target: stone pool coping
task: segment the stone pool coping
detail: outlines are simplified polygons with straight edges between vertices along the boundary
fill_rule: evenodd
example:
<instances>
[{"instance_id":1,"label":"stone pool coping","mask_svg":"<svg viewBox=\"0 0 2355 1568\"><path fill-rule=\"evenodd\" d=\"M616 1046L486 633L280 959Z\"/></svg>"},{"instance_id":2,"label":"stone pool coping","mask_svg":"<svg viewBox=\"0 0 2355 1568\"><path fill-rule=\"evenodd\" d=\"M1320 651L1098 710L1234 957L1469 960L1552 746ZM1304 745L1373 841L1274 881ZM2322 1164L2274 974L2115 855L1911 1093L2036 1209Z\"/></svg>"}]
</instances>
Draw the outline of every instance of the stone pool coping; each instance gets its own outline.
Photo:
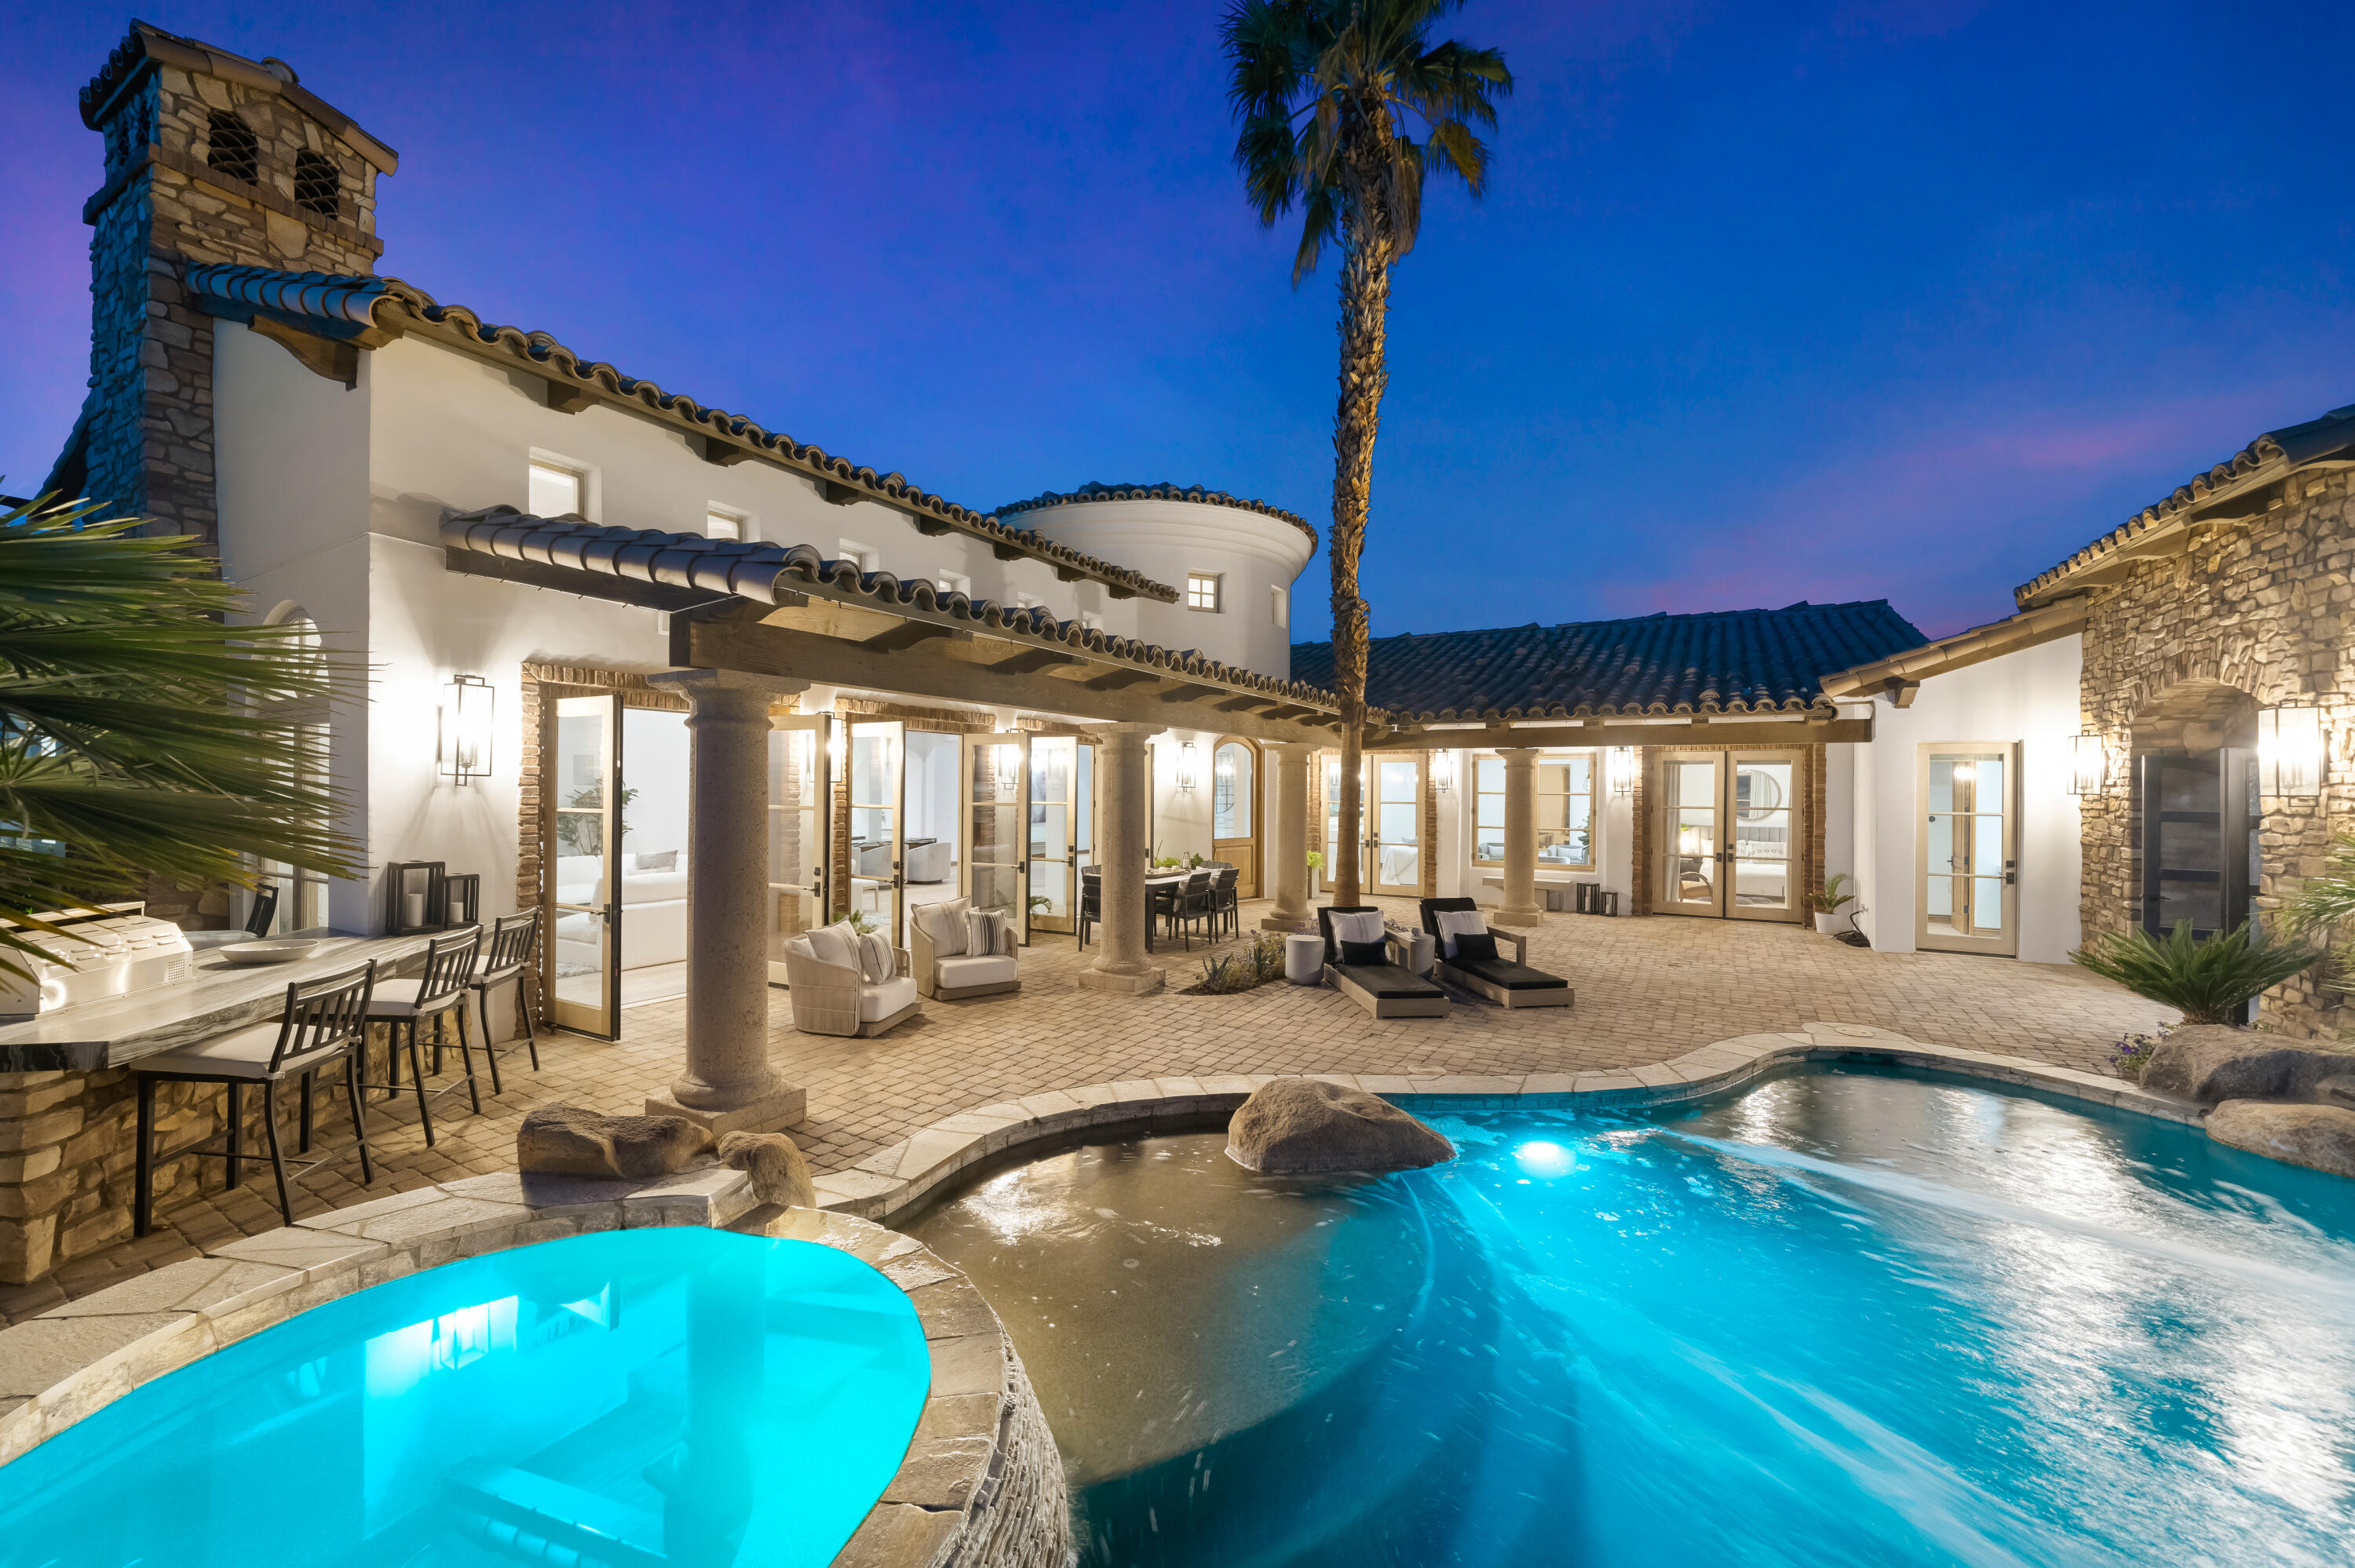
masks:
<instances>
[{"instance_id":1,"label":"stone pool coping","mask_svg":"<svg viewBox=\"0 0 2355 1568\"><path fill-rule=\"evenodd\" d=\"M932 1372L926 1404L898 1471L834 1563L837 1568L905 1568L946 1563L987 1566L1060 1560L1069 1544L1068 1504L1059 1461L1018 1356L991 1308L965 1277L911 1238L848 1214L760 1206L743 1172L708 1166L646 1183L498 1173L401 1192L242 1239L79 1299L0 1332L0 1465L11 1460L141 1385L315 1306L427 1267L561 1237L615 1229L696 1224L834 1246L868 1262L907 1295L925 1334Z\"/></svg>"}]
</instances>

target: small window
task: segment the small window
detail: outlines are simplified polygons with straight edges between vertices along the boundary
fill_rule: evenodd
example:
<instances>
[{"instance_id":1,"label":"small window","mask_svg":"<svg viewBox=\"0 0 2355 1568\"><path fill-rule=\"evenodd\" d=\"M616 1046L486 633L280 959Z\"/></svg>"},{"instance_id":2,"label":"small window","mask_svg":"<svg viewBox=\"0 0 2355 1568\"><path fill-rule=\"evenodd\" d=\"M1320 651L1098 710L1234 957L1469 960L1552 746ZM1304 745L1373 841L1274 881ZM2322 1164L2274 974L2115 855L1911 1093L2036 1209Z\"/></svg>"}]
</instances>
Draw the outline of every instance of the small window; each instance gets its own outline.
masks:
<instances>
[{"instance_id":1,"label":"small window","mask_svg":"<svg viewBox=\"0 0 2355 1568\"><path fill-rule=\"evenodd\" d=\"M1271 621L1278 629L1288 629L1289 612L1289 588L1283 585L1271 585Z\"/></svg>"},{"instance_id":2,"label":"small window","mask_svg":"<svg viewBox=\"0 0 2355 1568\"><path fill-rule=\"evenodd\" d=\"M871 573L879 569L879 554L874 548L851 539L845 538L838 541L838 559L853 563L864 573Z\"/></svg>"},{"instance_id":3,"label":"small window","mask_svg":"<svg viewBox=\"0 0 2355 1568\"><path fill-rule=\"evenodd\" d=\"M210 113L207 163L211 168L226 175L250 183L259 182L259 143L255 132L236 112L219 109Z\"/></svg>"},{"instance_id":4,"label":"small window","mask_svg":"<svg viewBox=\"0 0 2355 1568\"><path fill-rule=\"evenodd\" d=\"M294 169L294 200L298 206L320 217L335 219L340 213L340 178L333 163L317 153L304 151L297 154Z\"/></svg>"},{"instance_id":5,"label":"small window","mask_svg":"<svg viewBox=\"0 0 2355 1568\"><path fill-rule=\"evenodd\" d=\"M971 582L969 577L954 572L943 570L935 574L935 587L941 595L959 593L971 597Z\"/></svg>"},{"instance_id":6,"label":"small window","mask_svg":"<svg viewBox=\"0 0 2355 1568\"><path fill-rule=\"evenodd\" d=\"M1079 618L1083 628L1099 632L1105 629L1103 615L1092 612L1082 612Z\"/></svg>"},{"instance_id":7,"label":"small window","mask_svg":"<svg viewBox=\"0 0 2355 1568\"><path fill-rule=\"evenodd\" d=\"M708 505L704 528L706 537L714 539L742 540L750 536L750 515L714 503Z\"/></svg>"},{"instance_id":8,"label":"small window","mask_svg":"<svg viewBox=\"0 0 2355 1568\"><path fill-rule=\"evenodd\" d=\"M1188 573L1187 580L1187 609L1217 613L1220 609L1220 576L1217 574Z\"/></svg>"},{"instance_id":9,"label":"small window","mask_svg":"<svg viewBox=\"0 0 2355 1568\"><path fill-rule=\"evenodd\" d=\"M538 460L531 461L528 471L528 513L540 518L557 518L583 515L583 475L578 471Z\"/></svg>"}]
</instances>

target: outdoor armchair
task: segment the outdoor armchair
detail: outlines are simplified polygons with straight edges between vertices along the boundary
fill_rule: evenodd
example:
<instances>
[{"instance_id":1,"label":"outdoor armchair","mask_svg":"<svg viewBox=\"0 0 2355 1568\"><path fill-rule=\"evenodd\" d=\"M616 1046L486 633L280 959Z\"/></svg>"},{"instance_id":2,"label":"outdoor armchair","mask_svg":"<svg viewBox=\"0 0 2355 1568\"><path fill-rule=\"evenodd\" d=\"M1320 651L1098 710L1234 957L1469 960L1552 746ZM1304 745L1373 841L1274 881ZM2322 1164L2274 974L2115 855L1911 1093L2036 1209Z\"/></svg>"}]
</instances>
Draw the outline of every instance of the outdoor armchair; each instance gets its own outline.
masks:
<instances>
[{"instance_id":1,"label":"outdoor armchair","mask_svg":"<svg viewBox=\"0 0 2355 1568\"><path fill-rule=\"evenodd\" d=\"M795 1027L802 1033L865 1037L879 1035L917 1013L921 1006L908 948L895 948L896 972L881 982L868 982L856 963L838 964L820 959L805 933L787 939L783 948Z\"/></svg>"},{"instance_id":2,"label":"outdoor armchair","mask_svg":"<svg viewBox=\"0 0 2355 1568\"><path fill-rule=\"evenodd\" d=\"M912 970L921 995L952 1001L1020 991L1018 959L1014 952L978 954L969 951L967 921L970 901L960 898L919 906L911 912L910 938Z\"/></svg>"}]
</instances>

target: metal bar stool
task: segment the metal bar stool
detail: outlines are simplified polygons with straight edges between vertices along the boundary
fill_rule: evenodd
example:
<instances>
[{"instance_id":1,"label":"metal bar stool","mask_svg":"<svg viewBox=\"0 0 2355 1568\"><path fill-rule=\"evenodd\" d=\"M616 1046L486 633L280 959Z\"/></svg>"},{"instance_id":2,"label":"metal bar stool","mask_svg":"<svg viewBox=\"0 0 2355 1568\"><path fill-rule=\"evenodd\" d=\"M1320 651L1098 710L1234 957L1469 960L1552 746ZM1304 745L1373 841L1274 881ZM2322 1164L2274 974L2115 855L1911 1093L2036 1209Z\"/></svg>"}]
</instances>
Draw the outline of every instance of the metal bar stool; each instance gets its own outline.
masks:
<instances>
[{"instance_id":1,"label":"metal bar stool","mask_svg":"<svg viewBox=\"0 0 2355 1568\"><path fill-rule=\"evenodd\" d=\"M422 974L416 978L388 980L379 985L368 1005L368 1020L388 1024L388 1083L362 1085L398 1097L401 1030L406 1025L409 1062L424 1138L429 1148L435 1144L428 1102L464 1085L476 1114L482 1109L469 1047L465 1001L482 945L482 928L475 927L431 940ZM442 1044L442 1020L454 1012L457 1020L464 1078L428 1093L419 1040L419 1023L430 1016L436 1023L435 1060L438 1072Z\"/></svg>"},{"instance_id":2,"label":"metal bar stool","mask_svg":"<svg viewBox=\"0 0 2355 1568\"><path fill-rule=\"evenodd\" d=\"M293 1225L289 1174L279 1133L276 1085L298 1075L304 1082L302 1153L310 1144L310 1084L316 1070L342 1061L364 1184L372 1186L373 1173L366 1130L359 1067L376 968L372 960L354 970L288 988L282 1016L180 1050L148 1056L135 1063L137 1106L133 1229L142 1237L152 1229L155 1159L155 1085L161 1081L218 1083L224 1086L227 1118L226 1150L189 1150L192 1156L226 1160L229 1187L238 1185L244 1158L240 1087L251 1082L261 1086L266 1132L282 1218ZM296 1166L297 1177L337 1156L325 1156Z\"/></svg>"},{"instance_id":3,"label":"metal bar stool","mask_svg":"<svg viewBox=\"0 0 2355 1568\"><path fill-rule=\"evenodd\" d=\"M534 909L497 918L494 925L482 968L467 984L476 997L482 1027L483 1048L489 1064L495 1097L503 1093L498 1057L488 1012L488 991L494 987L522 976L529 965L538 931L539 909ZM539 1070L535 1029L528 1004L522 1009L531 1067L535 1073Z\"/></svg>"}]
</instances>

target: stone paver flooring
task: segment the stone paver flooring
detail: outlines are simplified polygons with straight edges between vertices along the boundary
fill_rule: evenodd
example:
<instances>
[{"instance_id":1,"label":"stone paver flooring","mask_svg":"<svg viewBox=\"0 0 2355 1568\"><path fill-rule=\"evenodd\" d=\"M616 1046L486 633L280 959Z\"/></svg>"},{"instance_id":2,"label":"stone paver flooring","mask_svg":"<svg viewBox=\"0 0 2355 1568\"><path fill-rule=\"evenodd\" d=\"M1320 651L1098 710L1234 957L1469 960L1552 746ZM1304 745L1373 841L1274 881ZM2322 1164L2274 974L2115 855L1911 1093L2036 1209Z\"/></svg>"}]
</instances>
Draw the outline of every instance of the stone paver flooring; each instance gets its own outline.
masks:
<instances>
[{"instance_id":1,"label":"stone paver flooring","mask_svg":"<svg viewBox=\"0 0 2355 1568\"><path fill-rule=\"evenodd\" d=\"M2171 1014L2076 969L1960 955L1887 954L1852 948L1797 927L1675 918L1612 919L1561 914L1531 933L1530 962L1569 977L1578 994L1574 1008L1508 1012L1459 999L1445 1018L1377 1022L1337 992L1277 984L1231 997L1184 996L1209 948L1155 952L1172 985L1149 998L1104 995L1075 984L1082 959L1068 938L1048 938L1024 954L1021 994L925 1006L922 1017L873 1041L800 1034L792 1028L789 994L773 991L773 1054L779 1072L809 1090L809 1117L794 1132L817 1171L837 1170L952 1112L1045 1090L1130 1078L1275 1071L1499 1075L1650 1065L1720 1039L1820 1021L1876 1024L1919 1039L2100 1071L2122 1032L2149 1029ZM684 1007L677 1000L627 1010L620 1042L543 1035L543 1073L531 1075L520 1052L505 1059L507 1092L469 1117L463 1094L436 1102L437 1148L425 1148L411 1109L370 1107L378 1179L363 1190L353 1158L313 1173L297 1200L298 1216L421 1184L512 1168L516 1125L532 1106L559 1100L632 1113L674 1073L683 1053ZM0 1289L0 1321L13 1321L228 1238L280 1224L265 1160L233 1192L209 1173L203 1196L165 1202L155 1233L70 1262L45 1282ZM1410 900L1381 900L1395 918L1414 919ZM329 1118L325 1138L342 1138L344 1122ZM1246 928L1267 907L1245 905Z\"/></svg>"}]
</instances>

